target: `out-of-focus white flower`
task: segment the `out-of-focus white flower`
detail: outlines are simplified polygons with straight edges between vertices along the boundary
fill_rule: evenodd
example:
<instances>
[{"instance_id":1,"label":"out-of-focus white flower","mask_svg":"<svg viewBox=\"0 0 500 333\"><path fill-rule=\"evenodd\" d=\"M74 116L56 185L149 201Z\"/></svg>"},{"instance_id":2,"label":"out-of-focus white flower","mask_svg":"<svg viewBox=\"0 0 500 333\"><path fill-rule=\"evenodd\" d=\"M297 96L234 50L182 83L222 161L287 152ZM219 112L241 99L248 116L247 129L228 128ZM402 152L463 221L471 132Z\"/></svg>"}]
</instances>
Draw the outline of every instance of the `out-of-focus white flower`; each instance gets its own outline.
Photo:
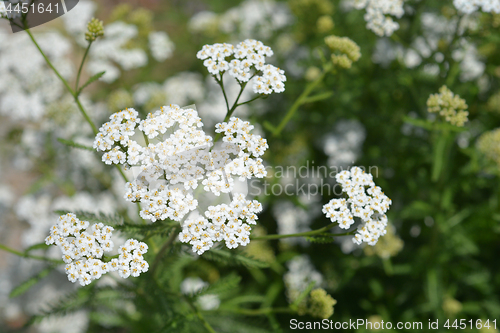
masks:
<instances>
[{"instance_id":1,"label":"out-of-focus white flower","mask_svg":"<svg viewBox=\"0 0 500 333\"><path fill-rule=\"evenodd\" d=\"M318 287L323 283L323 277L314 267L307 255L300 255L287 262L287 264L289 271L284 274L283 278L287 291L286 291L289 302L291 303L296 300L299 295L306 289L311 282L315 282L315 286Z\"/></svg>"},{"instance_id":2,"label":"out-of-focus white flower","mask_svg":"<svg viewBox=\"0 0 500 333\"><path fill-rule=\"evenodd\" d=\"M309 231L311 230L309 226L313 217L309 212L300 207L295 206L290 202L284 201L286 202L279 202L273 206L273 214L276 219L279 234L291 234ZM298 238L287 238L281 239L282 242L292 244L303 243L304 239L296 237Z\"/></svg>"},{"instance_id":3,"label":"out-of-focus white flower","mask_svg":"<svg viewBox=\"0 0 500 333\"><path fill-rule=\"evenodd\" d=\"M470 43L464 39L461 39L460 42L461 48L454 51L452 55L455 61L460 61L460 80L464 82L472 81L481 77L485 70L486 66L479 58L478 52L475 45Z\"/></svg>"},{"instance_id":4,"label":"out-of-focus white flower","mask_svg":"<svg viewBox=\"0 0 500 333\"><path fill-rule=\"evenodd\" d=\"M456 8L463 13L470 14L480 9L485 12L489 12L500 13L500 0L454 0L453 3Z\"/></svg>"},{"instance_id":5,"label":"out-of-focus white flower","mask_svg":"<svg viewBox=\"0 0 500 333\"><path fill-rule=\"evenodd\" d=\"M202 76L198 73L190 72L181 72L167 79L163 84L163 88L167 96L167 100L171 103L182 105L186 105L191 102L197 103L203 101L205 94L205 89Z\"/></svg>"},{"instance_id":6,"label":"out-of-focus white flower","mask_svg":"<svg viewBox=\"0 0 500 333\"><path fill-rule=\"evenodd\" d=\"M129 49L125 47L128 42L137 36L138 32L137 26L118 21L105 26L105 35L96 42L95 42L90 50L88 65L88 69L92 75L102 71L107 71L101 79L106 82L110 83L115 81L119 77L121 73L111 62L119 64L124 70L129 70L145 66L148 61L147 55L145 51L139 48Z\"/></svg>"},{"instance_id":7,"label":"out-of-focus white flower","mask_svg":"<svg viewBox=\"0 0 500 333\"><path fill-rule=\"evenodd\" d=\"M358 9L365 9L366 11L364 18L367 23L367 28L380 36L390 36L395 30L399 29L399 24L393 20L392 15L400 19L404 14L404 7L403 9L404 0L353 0L353 6Z\"/></svg>"},{"instance_id":8,"label":"out-of-focus white flower","mask_svg":"<svg viewBox=\"0 0 500 333\"><path fill-rule=\"evenodd\" d=\"M87 28L87 25L94 15L96 8L95 2L88 0L85 1L79 1L75 8L71 10L62 16L65 28L68 32L76 37L80 37L82 43L85 43L84 34Z\"/></svg>"},{"instance_id":9,"label":"out-of-focus white flower","mask_svg":"<svg viewBox=\"0 0 500 333\"><path fill-rule=\"evenodd\" d=\"M182 293L190 296L196 293L209 285L208 283L199 278L188 277L182 281L180 288ZM211 310L217 309L220 304L220 298L216 295L210 294L206 294L197 297L196 301L200 308L206 311Z\"/></svg>"},{"instance_id":10,"label":"out-of-focus white flower","mask_svg":"<svg viewBox=\"0 0 500 333\"><path fill-rule=\"evenodd\" d=\"M361 148L366 136L366 132L364 127L359 121L353 120L339 120L336 125L333 132L326 137L324 141L323 147L325 154L329 157L328 162L328 166L345 167L353 164L361 153Z\"/></svg>"},{"instance_id":11,"label":"out-of-focus white flower","mask_svg":"<svg viewBox=\"0 0 500 333\"><path fill-rule=\"evenodd\" d=\"M238 5L221 14L206 11L200 12L193 16L189 23L189 27L192 32L201 33L208 31L219 31L231 35L235 39L243 39L253 37L264 39L270 38L273 33L289 25L293 22L293 17L288 6L284 3L271 0L245 0Z\"/></svg>"},{"instance_id":12,"label":"out-of-focus white flower","mask_svg":"<svg viewBox=\"0 0 500 333\"><path fill-rule=\"evenodd\" d=\"M171 57L175 48L174 43L170 39L167 33L162 31L152 31L148 37L149 45L153 58L158 61L161 62Z\"/></svg>"},{"instance_id":13,"label":"out-of-focus white flower","mask_svg":"<svg viewBox=\"0 0 500 333\"><path fill-rule=\"evenodd\" d=\"M2 39L0 51L0 104L0 113L16 120L28 120L39 121L45 114L49 105L61 98L64 92L64 88L61 82L47 65L45 60L36 49L29 37L25 34L2 34ZM70 42L57 31L48 31L35 35L40 46L47 56L56 67L63 77L68 78L73 74L73 64L69 61L71 48ZM18 61L27 54L30 54L30 62Z\"/></svg>"},{"instance_id":14,"label":"out-of-focus white flower","mask_svg":"<svg viewBox=\"0 0 500 333\"><path fill-rule=\"evenodd\" d=\"M354 243L359 244L365 242L371 245L375 245L379 237L386 234L387 218L385 214L391 204L391 200L382 192L381 188L374 184L372 175L364 172L360 167L354 167L349 170L344 170L336 175L336 180L342 187L342 191L348 195L348 199L333 199L323 207L323 213L334 222L338 223L339 227L343 229L349 229L355 222L354 217L360 218L362 222L358 227L357 232L353 239Z\"/></svg>"}]
</instances>

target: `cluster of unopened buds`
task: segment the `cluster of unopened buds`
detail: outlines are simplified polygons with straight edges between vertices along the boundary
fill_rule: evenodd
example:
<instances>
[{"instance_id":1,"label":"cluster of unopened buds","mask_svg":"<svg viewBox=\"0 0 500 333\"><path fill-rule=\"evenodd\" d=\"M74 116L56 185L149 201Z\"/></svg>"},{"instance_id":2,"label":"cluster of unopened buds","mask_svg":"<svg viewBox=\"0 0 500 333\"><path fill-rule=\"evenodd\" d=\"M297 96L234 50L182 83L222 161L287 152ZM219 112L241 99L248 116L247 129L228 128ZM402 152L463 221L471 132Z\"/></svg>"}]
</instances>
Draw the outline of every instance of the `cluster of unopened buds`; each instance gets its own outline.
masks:
<instances>
[{"instance_id":1,"label":"cluster of unopened buds","mask_svg":"<svg viewBox=\"0 0 500 333\"><path fill-rule=\"evenodd\" d=\"M119 249L119 257L106 261L102 260L105 252L109 252L113 250L114 244L112 240L112 233L114 229L101 223L97 223L90 226L89 222L78 219L75 214L68 213L59 217L58 223L53 226L50 231L50 235L45 240L47 245L56 244L61 250L63 259L66 264L65 270L69 280L72 282L78 282L83 286L90 284L94 280L98 279L103 275L109 272L117 271L122 278L126 278L131 275L137 277L142 273L148 271L149 266L142 256L147 252L148 247L145 243L132 239L127 240Z\"/></svg>"},{"instance_id":2,"label":"cluster of unopened buds","mask_svg":"<svg viewBox=\"0 0 500 333\"><path fill-rule=\"evenodd\" d=\"M385 214L391 205L391 201L373 181L372 175L364 172L360 167L354 167L349 170L344 170L336 175L336 180L342 187L343 192L347 194L348 199L333 199L323 207L323 212L333 222L338 223L339 227L343 229L349 229L355 222L354 217L361 219L362 223L358 226L357 231L353 239L354 243L359 244L365 242L371 245L375 245L379 237L385 235L387 224L387 217Z\"/></svg>"},{"instance_id":3,"label":"cluster of unopened buds","mask_svg":"<svg viewBox=\"0 0 500 333\"><path fill-rule=\"evenodd\" d=\"M266 63L266 56L272 56L273 52L270 47L266 46L261 42L253 39L248 39L234 46L226 43L222 44L218 43L211 45L204 45L197 55L199 59L204 60L203 64L213 76L220 74L221 78L226 71L241 84L245 84L253 78L253 92L260 94L270 94L273 92L280 93L285 90L284 84L286 77L283 70Z\"/></svg>"}]
</instances>

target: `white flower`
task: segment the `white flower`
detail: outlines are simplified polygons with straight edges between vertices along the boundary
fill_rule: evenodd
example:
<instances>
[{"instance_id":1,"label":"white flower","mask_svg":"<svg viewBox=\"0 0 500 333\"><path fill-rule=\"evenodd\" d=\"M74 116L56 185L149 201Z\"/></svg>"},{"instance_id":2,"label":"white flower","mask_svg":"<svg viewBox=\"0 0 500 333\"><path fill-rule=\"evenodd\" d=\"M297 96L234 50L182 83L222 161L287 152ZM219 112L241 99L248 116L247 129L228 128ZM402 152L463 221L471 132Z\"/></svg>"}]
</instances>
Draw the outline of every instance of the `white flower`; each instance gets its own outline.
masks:
<instances>
[{"instance_id":1,"label":"white flower","mask_svg":"<svg viewBox=\"0 0 500 333\"><path fill-rule=\"evenodd\" d=\"M68 276L69 281L74 282L78 281L83 286L90 284L94 280L99 279L102 275L108 272L119 270L120 277L126 278L130 275L135 277L142 273L147 271L149 266L143 258L143 254L147 252L147 245L134 239L129 239L124 245L119 248L120 255L119 259L112 259L109 263L102 260L105 251L111 251L113 247L113 243L111 240L113 228L99 223L91 225L88 221L83 221L78 219L75 214L68 213L59 217L58 223L50 228L50 234L45 240L47 245L56 244L61 250L63 259L66 264L65 270Z\"/></svg>"},{"instance_id":2,"label":"white flower","mask_svg":"<svg viewBox=\"0 0 500 333\"><path fill-rule=\"evenodd\" d=\"M375 245L379 237L386 234L387 218L385 214L392 202L381 190L379 187L374 184L372 175L365 173L360 167L354 167L349 170L344 170L336 175L336 180L342 187L343 192L348 195L348 199L333 199L323 207L323 213L335 223L338 223L340 228L344 229L348 229L355 223L354 217L360 218L362 222L358 227L357 232L353 239L354 243L359 244L365 242L371 245Z\"/></svg>"},{"instance_id":3,"label":"white flower","mask_svg":"<svg viewBox=\"0 0 500 333\"><path fill-rule=\"evenodd\" d=\"M315 286L318 287L322 284L323 280L322 276L314 267L307 255L300 255L287 262L287 264L289 271L284 274L283 278L287 291L287 296L290 303L296 300L299 295L306 289L311 282L316 282Z\"/></svg>"},{"instance_id":4,"label":"white flower","mask_svg":"<svg viewBox=\"0 0 500 333\"><path fill-rule=\"evenodd\" d=\"M453 3L456 8L460 11L466 14L470 14L476 11L480 8L485 12L489 12L500 13L500 0L454 0Z\"/></svg>"},{"instance_id":5,"label":"white flower","mask_svg":"<svg viewBox=\"0 0 500 333\"><path fill-rule=\"evenodd\" d=\"M215 206L210 206L205 213L206 218L201 216L188 219L184 222L182 231L179 236L179 241L191 244L193 251L200 255L211 248L215 242L224 241L226 246L231 249L240 245L245 246L250 242L250 233L251 229L250 224L256 224L257 215L262 209L262 205L256 200L251 201L246 199L244 195L240 194L236 194L229 205L223 204Z\"/></svg>"},{"instance_id":6,"label":"white flower","mask_svg":"<svg viewBox=\"0 0 500 333\"><path fill-rule=\"evenodd\" d=\"M371 30L376 34L380 36L390 36L395 30L399 29L399 24L393 21L392 17L388 16L389 15L401 18L404 13L404 7L403 9L404 0L353 0L355 9L367 9L364 18L367 23L367 29Z\"/></svg>"},{"instance_id":7,"label":"white flower","mask_svg":"<svg viewBox=\"0 0 500 333\"><path fill-rule=\"evenodd\" d=\"M156 32L154 31L149 34L148 38L150 50L154 59L160 62L164 61L170 57L173 53L175 47L173 43L166 32L160 31Z\"/></svg>"},{"instance_id":8,"label":"white flower","mask_svg":"<svg viewBox=\"0 0 500 333\"><path fill-rule=\"evenodd\" d=\"M177 104L163 107L154 113L150 113L145 120L138 119L138 113L133 109L127 109L114 114L110 117L110 121L102 125L94 141L94 149L104 152L102 159L105 164L121 164L132 169L136 173L133 181L126 184L125 200L132 202L141 202L141 217L153 221L168 219L180 221L190 212L196 209L198 204L191 191L196 189L201 181L204 190L218 195L231 192L234 186L233 176L237 176L241 181L255 177L262 178L267 174L260 157L268 147L267 141L259 136L249 133L254 127L249 123L233 117L229 122L217 124L216 132L223 134L222 143L212 149L212 138L201 129L203 125L195 109L181 109ZM147 148L132 139L137 129L150 140ZM205 248L207 244L198 244L201 248ZM249 220L255 220L254 216L249 216Z\"/></svg>"},{"instance_id":9,"label":"white flower","mask_svg":"<svg viewBox=\"0 0 500 333\"><path fill-rule=\"evenodd\" d=\"M247 39L234 46L230 44L225 44L204 45L202 49L197 53L197 57L204 61L204 65L212 75L222 74L227 71L241 84L247 82L255 76L253 87L255 93L264 94L269 94L273 92L279 93L285 90L284 83L286 79L284 71L266 63L266 56L272 56L273 52L271 48L256 40L251 39Z\"/></svg>"}]
</instances>

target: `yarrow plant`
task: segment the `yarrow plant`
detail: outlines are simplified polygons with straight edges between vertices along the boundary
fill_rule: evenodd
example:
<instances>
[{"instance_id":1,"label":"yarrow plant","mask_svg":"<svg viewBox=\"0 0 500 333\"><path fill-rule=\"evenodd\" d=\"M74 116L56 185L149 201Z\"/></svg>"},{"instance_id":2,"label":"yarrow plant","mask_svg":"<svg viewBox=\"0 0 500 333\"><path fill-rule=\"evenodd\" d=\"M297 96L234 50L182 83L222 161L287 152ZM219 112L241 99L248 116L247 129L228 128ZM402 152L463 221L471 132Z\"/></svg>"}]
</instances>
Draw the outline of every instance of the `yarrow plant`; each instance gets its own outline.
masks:
<instances>
[{"instance_id":1,"label":"yarrow plant","mask_svg":"<svg viewBox=\"0 0 500 333\"><path fill-rule=\"evenodd\" d=\"M147 272L149 267L148 263L144 260L143 255L147 252L148 247L145 243L132 239L127 240L125 244L119 247L119 257L108 260L103 260L103 256L105 252L111 252L114 247L114 243L111 238L114 229L101 223L97 223L90 226L89 222L78 219L75 214L68 213L59 217L58 223L53 226L50 230L50 234L44 242L48 245L57 245L63 253L62 257L66 265L65 270L69 281L74 282L78 282L83 286L90 284L93 280L97 280L103 275L109 272L117 271L122 278L126 278L130 276L137 277L140 273Z\"/></svg>"},{"instance_id":2,"label":"yarrow plant","mask_svg":"<svg viewBox=\"0 0 500 333\"><path fill-rule=\"evenodd\" d=\"M364 172L360 167L354 167L349 170L345 170L339 173L335 177L337 182L342 186L342 191L349 197L346 199L333 199L323 207L323 213L342 229L349 229L355 222L355 217L359 218L361 222L353 239L353 242L359 245L365 242L372 246L375 245L380 237L386 234L387 218L385 214L392 202L373 181L372 175Z\"/></svg>"}]
</instances>

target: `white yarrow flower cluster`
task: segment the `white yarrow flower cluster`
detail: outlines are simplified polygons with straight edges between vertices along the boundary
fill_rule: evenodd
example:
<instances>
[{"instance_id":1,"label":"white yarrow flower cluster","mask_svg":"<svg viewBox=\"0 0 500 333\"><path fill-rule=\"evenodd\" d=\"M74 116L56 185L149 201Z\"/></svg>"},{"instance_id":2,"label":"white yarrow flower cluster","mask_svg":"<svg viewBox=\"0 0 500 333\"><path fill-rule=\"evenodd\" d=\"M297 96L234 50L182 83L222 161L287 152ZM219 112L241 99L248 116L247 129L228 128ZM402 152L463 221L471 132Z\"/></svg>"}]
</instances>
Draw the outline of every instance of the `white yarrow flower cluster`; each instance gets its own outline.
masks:
<instances>
[{"instance_id":1,"label":"white yarrow flower cluster","mask_svg":"<svg viewBox=\"0 0 500 333\"><path fill-rule=\"evenodd\" d=\"M380 36L389 36L393 34L393 32L399 29L399 24L393 20L392 15L400 19L404 14L404 7L403 9L404 0L354 0L353 6L358 9L367 9L364 18L367 23L367 29L371 30L376 34Z\"/></svg>"},{"instance_id":2,"label":"white yarrow flower cluster","mask_svg":"<svg viewBox=\"0 0 500 333\"><path fill-rule=\"evenodd\" d=\"M68 214L60 216L57 224L51 227L50 234L45 240L47 245L55 244L60 248L63 254L62 257L66 265L65 269L69 280L73 283L77 281L83 286L90 284L94 280L99 279L102 275L110 272L117 271L122 278L126 278L131 275L135 277L148 270L149 266L143 257L149 247L145 244L134 239L129 239L124 245L119 248L119 259L115 258L108 262L101 260L105 252L109 252L113 250L114 244L111 239L113 228L100 223L94 224L91 227L89 222L78 219L75 214L68 213Z\"/></svg>"},{"instance_id":3,"label":"white yarrow flower cluster","mask_svg":"<svg viewBox=\"0 0 500 333\"><path fill-rule=\"evenodd\" d=\"M232 192L234 181L232 176L237 176L241 181L254 177L265 178L266 172L260 157L268 147L266 140L257 135L251 134L252 125L237 118L233 118L227 123L218 124L216 131L223 134L223 142L220 149L212 149L212 138L201 129L203 125L196 111L192 109L181 109L177 104L163 107L154 113L150 113L145 120L138 119L138 113L132 108L113 114L110 121L102 125L94 141L94 148L104 152L102 159L106 164L121 164L128 168L137 169L138 173L133 181L126 184L125 200L132 202L140 202L142 207L140 216L153 222L158 220L171 219L180 222L188 213L198 208L198 201L194 199L193 192L201 181L204 190L218 196L222 193ZM137 129L149 140L149 146L143 146L132 138Z\"/></svg>"},{"instance_id":4,"label":"white yarrow flower cluster","mask_svg":"<svg viewBox=\"0 0 500 333\"><path fill-rule=\"evenodd\" d=\"M222 44L204 45L202 49L197 53L197 58L204 60L204 65L213 76L219 74L222 76L226 71L241 84L248 82L253 78L253 88L255 93L263 94L280 93L285 90L284 85L286 78L284 71L272 65L266 63L266 56L272 56L273 52L271 48L256 40L248 39L234 46L226 43Z\"/></svg>"},{"instance_id":5,"label":"white yarrow flower cluster","mask_svg":"<svg viewBox=\"0 0 500 333\"><path fill-rule=\"evenodd\" d=\"M355 222L354 217L360 218L362 222L359 226L353 240L358 245L365 242L371 245L375 245L379 237L386 234L387 218L385 214L392 202L373 181L372 175L364 172L360 167L354 167L350 170L344 170L336 175L336 180L342 187L343 192L348 195L348 199L333 199L323 207L323 213L334 222L338 223L340 228L345 229L349 229Z\"/></svg>"},{"instance_id":6,"label":"white yarrow flower cluster","mask_svg":"<svg viewBox=\"0 0 500 333\"><path fill-rule=\"evenodd\" d=\"M244 194L236 194L233 200L229 205L225 204L214 206L210 206L205 213L206 218L201 216L189 219L184 222L182 231L179 236L180 241L192 245L192 250L200 255L211 248L215 242L224 241L226 246L230 249L236 248L240 245L245 246L250 242L250 233L251 229L250 224L255 225L258 218L256 214L262 210L262 205L257 201L246 200Z\"/></svg>"},{"instance_id":7,"label":"white yarrow flower cluster","mask_svg":"<svg viewBox=\"0 0 500 333\"><path fill-rule=\"evenodd\" d=\"M489 12L500 13L500 0L454 0L453 3L456 8L463 13L470 14L480 9L484 12Z\"/></svg>"}]
</instances>

